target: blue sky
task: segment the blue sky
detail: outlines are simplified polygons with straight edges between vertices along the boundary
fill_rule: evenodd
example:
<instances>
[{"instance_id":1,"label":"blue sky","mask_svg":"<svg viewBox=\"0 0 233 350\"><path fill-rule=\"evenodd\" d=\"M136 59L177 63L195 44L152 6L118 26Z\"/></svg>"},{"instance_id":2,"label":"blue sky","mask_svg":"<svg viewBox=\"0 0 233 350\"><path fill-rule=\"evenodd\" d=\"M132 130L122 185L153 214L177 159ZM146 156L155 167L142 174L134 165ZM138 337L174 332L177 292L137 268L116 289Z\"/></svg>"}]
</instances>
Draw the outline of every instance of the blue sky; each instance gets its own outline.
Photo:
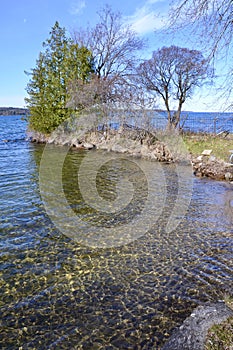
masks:
<instances>
[{"instance_id":1,"label":"blue sky","mask_svg":"<svg viewBox=\"0 0 233 350\"><path fill-rule=\"evenodd\" d=\"M25 88L29 79L24 72L29 70L35 66L39 53L42 49L42 42L48 38L50 30L57 19L61 26L65 27L68 32L81 27L85 28L88 23L92 24L96 23L98 17L96 12L107 3L112 6L113 10L118 10L124 15L124 20L132 25L139 35L148 38L149 42L149 46L145 54L150 55L152 51L165 45L168 46L172 44L193 48L195 46L188 36L180 38L164 37L155 33L155 30L159 31L162 28L166 21L170 1L164 0L120 0L116 1L112 0L103 1L89 0L1 0L0 40L1 44L0 67L0 75L1 79L0 90L0 106L10 106L21 107L25 106L24 99L26 95ZM222 106L214 101L215 97L215 93L209 87L197 92L192 100L186 103L184 109L198 111L212 111L221 109Z\"/></svg>"}]
</instances>

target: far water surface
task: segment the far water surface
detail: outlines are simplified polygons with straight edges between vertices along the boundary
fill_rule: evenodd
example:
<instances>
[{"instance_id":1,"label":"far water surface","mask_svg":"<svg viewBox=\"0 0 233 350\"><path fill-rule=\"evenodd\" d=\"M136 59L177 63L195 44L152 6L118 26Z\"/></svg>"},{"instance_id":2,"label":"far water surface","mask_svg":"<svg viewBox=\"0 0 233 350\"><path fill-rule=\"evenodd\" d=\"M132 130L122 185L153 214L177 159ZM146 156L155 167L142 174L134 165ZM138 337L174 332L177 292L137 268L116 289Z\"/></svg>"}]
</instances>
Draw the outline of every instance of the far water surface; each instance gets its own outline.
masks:
<instances>
[{"instance_id":1,"label":"far water surface","mask_svg":"<svg viewBox=\"0 0 233 350\"><path fill-rule=\"evenodd\" d=\"M194 181L191 203L185 217L176 229L170 233L166 233L165 227L178 193L176 168L172 165L153 163L156 175L155 181L158 187L164 187L165 176L166 196L162 213L148 232L129 243L118 247L96 248L79 243L60 232L47 214L40 194L39 183L39 166L44 146L32 144L25 140L26 123L18 116L0 116L0 216L0 349L159 349L169 336L174 328L180 325L196 306L208 301L216 301L232 293L233 285L233 215L232 211L233 189L231 184L203 179L189 178ZM134 179L137 192L129 206L115 217L113 214L101 215L89 208L78 188L78 170L88 152L70 150L67 155L63 170L63 190L70 207L76 215L82 215L84 222L92 221L93 231L95 226L112 227L120 224L122 228L136 215L140 215L147 198L145 190L146 182L141 173L124 163L125 169ZM102 167L97 178L99 193L110 201L115 199L115 176ZM119 163L115 162L115 170L119 170ZM47 180L53 182L54 173ZM158 166L164 175L160 177ZM61 149L57 147L58 155Z\"/></svg>"}]
</instances>

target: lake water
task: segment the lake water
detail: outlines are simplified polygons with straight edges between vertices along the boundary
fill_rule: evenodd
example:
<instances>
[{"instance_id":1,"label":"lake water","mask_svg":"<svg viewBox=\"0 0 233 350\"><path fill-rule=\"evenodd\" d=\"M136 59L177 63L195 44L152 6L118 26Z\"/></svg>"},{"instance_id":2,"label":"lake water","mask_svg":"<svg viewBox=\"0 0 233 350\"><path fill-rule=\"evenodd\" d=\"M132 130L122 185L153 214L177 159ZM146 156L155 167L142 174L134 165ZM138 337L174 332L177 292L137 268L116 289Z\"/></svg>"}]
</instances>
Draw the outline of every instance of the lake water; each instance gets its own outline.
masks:
<instances>
[{"instance_id":1,"label":"lake water","mask_svg":"<svg viewBox=\"0 0 233 350\"><path fill-rule=\"evenodd\" d=\"M224 132L233 133L233 113L225 112L226 113L208 112L201 112L181 111L180 126L184 132L188 132L216 134ZM130 124L135 125L142 128L146 126L151 125L157 129L166 129L167 123L167 111L161 111L147 110L142 119L142 112L134 113L131 119L129 117ZM119 118L121 119L122 115L120 114Z\"/></svg>"},{"instance_id":2,"label":"lake water","mask_svg":"<svg viewBox=\"0 0 233 350\"><path fill-rule=\"evenodd\" d=\"M178 195L178 179L176 166L154 163L149 167L158 192L156 199L166 194L162 207L150 229L142 235L138 235L128 243L120 245L96 246L72 238L61 230L46 209L43 200L47 194L41 193L39 168L44 146L29 143L25 139L26 124L19 116L5 117L0 118L0 211L1 215L0 230L0 348L7 349L158 349L170 335L173 328L179 326L196 306L207 301L216 301L232 293L233 283L233 215L232 211L233 190L228 183L186 177L187 181L193 182L190 204L185 216L175 230L167 233L166 225ZM106 227L111 234L118 227L122 227L122 236L128 235L124 226L142 212L147 199L146 180L141 172L134 167L133 159L116 159L109 172L103 165L98 174L98 192L110 202L115 199L117 178L114 174L114 170L127 172L137 192L130 203L122 213L101 215L85 203L85 193L81 193L78 184L78 171L89 152L70 151L66 155L62 175L63 192L69 207L85 223L91 223L93 238L97 227ZM61 147L48 147L46 152L58 161L62 155ZM56 174L47 172L47 179L51 185L48 189L50 200ZM184 199L190 196L190 187L184 187L182 194ZM53 201L59 210L61 203L56 197ZM71 224L64 219L63 225Z\"/></svg>"},{"instance_id":3,"label":"lake water","mask_svg":"<svg viewBox=\"0 0 233 350\"><path fill-rule=\"evenodd\" d=\"M180 125L184 131L208 133L219 133L225 131L233 133L233 114L231 113L202 112L191 112L181 111L181 118ZM161 126L166 127L167 121L167 116L166 112L162 112L155 114L154 121L155 127L160 128Z\"/></svg>"}]
</instances>

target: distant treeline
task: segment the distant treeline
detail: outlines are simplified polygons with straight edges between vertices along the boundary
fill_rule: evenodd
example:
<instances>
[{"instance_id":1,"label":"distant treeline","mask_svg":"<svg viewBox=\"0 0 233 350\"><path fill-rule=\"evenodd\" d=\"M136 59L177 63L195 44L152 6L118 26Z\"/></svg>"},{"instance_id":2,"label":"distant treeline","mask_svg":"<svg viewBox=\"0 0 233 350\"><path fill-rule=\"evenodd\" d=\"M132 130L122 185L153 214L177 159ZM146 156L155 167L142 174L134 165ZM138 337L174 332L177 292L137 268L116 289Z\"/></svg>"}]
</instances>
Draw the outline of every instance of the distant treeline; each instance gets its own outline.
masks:
<instances>
[{"instance_id":1,"label":"distant treeline","mask_svg":"<svg viewBox=\"0 0 233 350\"><path fill-rule=\"evenodd\" d=\"M27 115L29 113L28 109L24 108L7 107L0 107L0 115Z\"/></svg>"}]
</instances>

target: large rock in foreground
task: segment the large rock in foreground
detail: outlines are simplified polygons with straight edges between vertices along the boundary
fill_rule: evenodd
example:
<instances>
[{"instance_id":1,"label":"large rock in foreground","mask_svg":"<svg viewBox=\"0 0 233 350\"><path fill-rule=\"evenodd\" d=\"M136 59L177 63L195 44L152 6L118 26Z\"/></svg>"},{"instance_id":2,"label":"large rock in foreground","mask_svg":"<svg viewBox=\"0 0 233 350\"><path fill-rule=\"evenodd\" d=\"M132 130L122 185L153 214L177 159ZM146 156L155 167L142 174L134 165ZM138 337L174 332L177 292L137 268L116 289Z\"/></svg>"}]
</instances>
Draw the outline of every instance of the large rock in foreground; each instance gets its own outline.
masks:
<instances>
[{"instance_id":1,"label":"large rock in foreground","mask_svg":"<svg viewBox=\"0 0 233 350\"><path fill-rule=\"evenodd\" d=\"M178 330L174 332L166 344L162 348L162 350L203 350L208 330L215 324L219 324L227 320L228 318L233 317L233 310L231 309L222 302L217 303L212 303L197 307L193 312L184 322L179 328Z\"/></svg>"}]
</instances>

